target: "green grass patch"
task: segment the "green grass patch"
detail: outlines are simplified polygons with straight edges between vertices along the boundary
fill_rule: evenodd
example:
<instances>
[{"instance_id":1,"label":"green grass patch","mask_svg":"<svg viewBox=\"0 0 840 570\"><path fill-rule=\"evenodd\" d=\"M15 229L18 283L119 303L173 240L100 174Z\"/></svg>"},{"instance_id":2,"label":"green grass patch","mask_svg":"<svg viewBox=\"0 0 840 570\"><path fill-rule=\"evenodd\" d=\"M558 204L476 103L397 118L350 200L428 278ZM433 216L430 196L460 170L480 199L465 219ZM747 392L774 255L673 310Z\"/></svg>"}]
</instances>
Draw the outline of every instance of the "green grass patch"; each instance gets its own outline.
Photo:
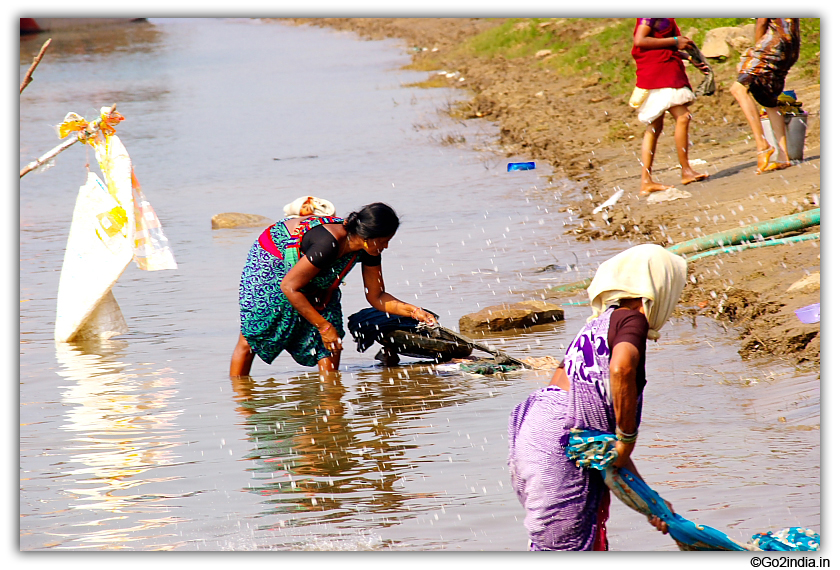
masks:
<instances>
[{"instance_id":1,"label":"green grass patch","mask_svg":"<svg viewBox=\"0 0 840 570\"><path fill-rule=\"evenodd\" d=\"M812 76L820 76L820 18L804 18L800 20L801 41L800 56L797 65L802 67L805 74Z\"/></svg>"},{"instance_id":2,"label":"green grass patch","mask_svg":"<svg viewBox=\"0 0 840 570\"><path fill-rule=\"evenodd\" d=\"M403 66L401 69L415 71L436 71L442 69L443 65L437 57L430 57L426 56L424 57L414 57L410 63Z\"/></svg>"},{"instance_id":3,"label":"green grass patch","mask_svg":"<svg viewBox=\"0 0 840 570\"><path fill-rule=\"evenodd\" d=\"M450 83L445 76L435 75L428 79L423 81L404 84L405 87L430 88L437 88L448 87L452 85Z\"/></svg>"}]
</instances>

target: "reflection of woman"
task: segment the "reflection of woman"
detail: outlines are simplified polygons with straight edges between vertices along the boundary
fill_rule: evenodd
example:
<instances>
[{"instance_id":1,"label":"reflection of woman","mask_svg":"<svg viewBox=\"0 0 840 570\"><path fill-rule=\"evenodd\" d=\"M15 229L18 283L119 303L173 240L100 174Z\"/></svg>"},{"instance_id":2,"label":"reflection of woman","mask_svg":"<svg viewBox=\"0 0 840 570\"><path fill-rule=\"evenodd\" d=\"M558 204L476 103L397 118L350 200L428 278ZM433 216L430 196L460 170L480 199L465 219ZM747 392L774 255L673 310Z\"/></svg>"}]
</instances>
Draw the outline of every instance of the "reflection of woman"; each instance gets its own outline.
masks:
<instances>
[{"instance_id":1,"label":"reflection of woman","mask_svg":"<svg viewBox=\"0 0 840 570\"><path fill-rule=\"evenodd\" d=\"M434 324L435 318L421 308L400 301L385 291L380 257L399 227L399 220L393 209L383 203L373 203L347 216L346 220L330 217L287 218L269 227L252 246L240 281L240 312L241 330L238 342L231 359L230 374L236 376L249 374L255 354L269 364L285 349L297 363L306 366L318 365L321 372L338 369L344 331L338 286L356 262L361 261L366 297L371 306L386 312Z\"/></svg>"},{"instance_id":2,"label":"reflection of woman","mask_svg":"<svg viewBox=\"0 0 840 570\"><path fill-rule=\"evenodd\" d=\"M769 171L786 168L790 165L787 148L785 119L778 107L778 97L782 93L787 73L799 58L800 38L799 18L757 18L755 33L755 45L745 52L740 61L737 69L738 75L730 90L744 112L756 142L758 157L758 174ZM756 103L765 107L770 124L779 146L779 162L771 162L771 157L775 149L765 138L762 129Z\"/></svg>"},{"instance_id":3,"label":"reflection of woman","mask_svg":"<svg viewBox=\"0 0 840 570\"><path fill-rule=\"evenodd\" d=\"M403 445L393 446L389 444L395 438L403 441L396 429L399 422L395 416L382 416L382 407L389 408L387 400L370 391L354 396L343 386L340 375L331 375L313 383L308 373L278 381L272 378L257 382L250 376L230 377L239 411L245 418L246 433L253 446L244 457L255 462L255 475L247 488L272 499L264 506L273 512L299 515L301 511L318 511L333 522L347 520L360 504L373 511L404 512L404 502L412 498L397 489L399 479L410 470ZM385 379L396 372L361 372L360 384L389 385ZM375 437L382 444L370 448L368 435ZM372 427L374 434L366 433ZM348 406L354 411L347 414Z\"/></svg>"},{"instance_id":4,"label":"reflection of woman","mask_svg":"<svg viewBox=\"0 0 840 570\"><path fill-rule=\"evenodd\" d=\"M690 113L688 107L695 99L682 60L690 58L683 50L694 43L688 38L681 35L674 18L638 18L634 32L632 54L636 64L636 88L647 93L646 97L639 106L639 120L648 125L643 138L641 163L643 167L640 189L641 196L652 192L666 190L673 187L652 181L652 167L656 146L664 125L664 112L669 112L675 120L675 139L678 158L682 170L681 181L683 185L709 178L707 174L701 174L691 168L688 157ZM710 71L705 63L697 62L695 66L706 74Z\"/></svg>"},{"instance_id":5,"label":"reflection of woman","mask_svg":"<svg viewBox=\"0 0 840 570\"><path fill-rule=\"evenodd\" d=\"M625 467L638 475L630 459L641 419L642 394L645 384L645 338L655 339L676 305L686 281L686 261L656 245L646 244L631 248L604 262L598 269L588 290L594 314L569 346L565 356L565 369L558 368L549 386L534 392L511 412L509 428L510 453L508 462L514 488L526 512L524 523L530 535L530 549L535 550L607 550L605 522L608 517L609 493L601 475L594 470L579 468L564 454L571 428L598 430L617 434L615 467ZM655 516L650 523L667 533L667 525Z\"/></svg>"}]
</instances>

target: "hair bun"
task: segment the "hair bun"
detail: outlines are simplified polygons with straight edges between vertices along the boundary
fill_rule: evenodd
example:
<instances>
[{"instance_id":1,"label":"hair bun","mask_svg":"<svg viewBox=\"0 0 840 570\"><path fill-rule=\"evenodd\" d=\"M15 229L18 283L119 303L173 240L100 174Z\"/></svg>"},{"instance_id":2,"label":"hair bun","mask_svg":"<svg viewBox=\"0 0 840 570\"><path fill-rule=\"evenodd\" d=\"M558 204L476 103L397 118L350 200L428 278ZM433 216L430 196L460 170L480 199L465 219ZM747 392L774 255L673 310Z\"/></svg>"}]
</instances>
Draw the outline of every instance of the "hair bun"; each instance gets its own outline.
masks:
<instances>
[{"instance_id":1,"label":"hair bun","mask_svg":"<svg viewBox=\"0 0 840 570\"><path fill-rule=\"evenodd\" d=\"M382 203L371 203L356 212L351 212L345 219L346 227L348 232L357 235L366 239L372 239L380 237L390 237L394 235L399 225L399 219L396 213L390 206Z\"/></svg>"}]
</instances>

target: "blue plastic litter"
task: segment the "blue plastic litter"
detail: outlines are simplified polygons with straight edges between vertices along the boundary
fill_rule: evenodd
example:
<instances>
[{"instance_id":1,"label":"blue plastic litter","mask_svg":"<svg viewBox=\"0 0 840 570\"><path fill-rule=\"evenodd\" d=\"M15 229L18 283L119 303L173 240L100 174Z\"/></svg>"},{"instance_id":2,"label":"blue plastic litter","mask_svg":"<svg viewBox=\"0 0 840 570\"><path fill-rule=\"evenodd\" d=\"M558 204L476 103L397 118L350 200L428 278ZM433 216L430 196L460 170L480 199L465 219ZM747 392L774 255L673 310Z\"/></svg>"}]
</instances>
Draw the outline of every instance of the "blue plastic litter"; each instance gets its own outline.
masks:
<instances>
[{"instance_id":1,"label":"blue plastic litter","mask_svg":"<svg viewBox=\"0 0 840 570\"><path fill-rule=\"evenodd\" d=\"M653 490L625 468L615 468L611 466L617 456L614 449L615 435L597 431L572 429L566 454L578 467L596 469L601 473L608 487L620 500L636 511L647 516L655 515L667 523L669 533L681 550L772 551L819 551L820 535L809 529L795 527L753 535L750 543L746 544L731 539L720 531L709 526L696 524L671 511L664 500Z\"/></svg>"},{"instance_id":2,"label":"blue plastic litter","mask_svg":"<svg viewBox=\"0 0 840 570\"><path fill-rule=\"evenodd\" d=\"M807 324L820 323L820 303L815 304L809 305L795 310L795 313L801 322Z\"/></svg>"},{"instance_id":3,"label":"blue plastic litter","mask_svg":"<svg viewBox=\"0 0 840 570\"><path fill-rule=\"evenodd\" d=\"M531 170L535 169L535 162L522 162L520 163L508 163L507 170L508 172L515 171L527 170Z\"/></svg>"}]
</instances>

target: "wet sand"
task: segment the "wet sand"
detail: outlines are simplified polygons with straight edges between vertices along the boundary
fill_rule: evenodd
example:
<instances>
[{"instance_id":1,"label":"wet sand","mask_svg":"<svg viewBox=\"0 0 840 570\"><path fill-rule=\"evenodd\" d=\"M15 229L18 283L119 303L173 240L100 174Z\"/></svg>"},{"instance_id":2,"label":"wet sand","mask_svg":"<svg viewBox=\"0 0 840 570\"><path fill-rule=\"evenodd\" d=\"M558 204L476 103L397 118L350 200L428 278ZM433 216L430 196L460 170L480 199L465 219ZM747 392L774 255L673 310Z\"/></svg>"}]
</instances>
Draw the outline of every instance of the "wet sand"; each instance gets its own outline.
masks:
<instances>
[{"instance_id":1,"label":"wet sand","mask_svg":"<svg viewBox=\"0 0 840 570\"><path fill-rule=\"evenodd\" d=\"M299 25L316 25L354 31L369 39L400 38L414 55L414 66L421 69L433 61L459 73L448 80L430 71L436 82L469 90L472 99L457 111L463 119L492 120L499 128L499 144L508 155L526 156L551 166L553 177L580 181L584 192L570 200L569 208L581 219L581 226L566 231L580 240L617 240L670 245L698 237L817 208L820 204L820 76L806 76L794 67L785 88L795 90L809 116L803 161L787 169L756 176L756 147L741 111L729 91L735 71L714 65L718 90L713 96L699 98L692 106L690 160L703 160L694 169L710 175L708 180L682 185L675 148L673 118L667 115L654 162L654 179L691 196L653 204L639 194L641 138L644 128L627 102L629 95L614 97L597 75L562 77L522 60L474 58L457 49L464 40L502 21L464 18L325 18L292 20ZM740 356L776 355L804 368L820 367L820 324L802 324L794 310L820 301L820 286L788 290L796 282L820 272L820 240L816 240L709 257L689 263L690 280L678 308L683 314L708 316L740 332ZM625 191L620 201L606 212L591 213L620 188ZM578 34L605 23L607 19L592 19L576 25ZM616 46L613 56L630 58L630 37L626 46ZM688 75L694 86L700 81L700 73L691 68ZM819 225L806 231L819 232Z\"/></svg>"}]
</instances>

